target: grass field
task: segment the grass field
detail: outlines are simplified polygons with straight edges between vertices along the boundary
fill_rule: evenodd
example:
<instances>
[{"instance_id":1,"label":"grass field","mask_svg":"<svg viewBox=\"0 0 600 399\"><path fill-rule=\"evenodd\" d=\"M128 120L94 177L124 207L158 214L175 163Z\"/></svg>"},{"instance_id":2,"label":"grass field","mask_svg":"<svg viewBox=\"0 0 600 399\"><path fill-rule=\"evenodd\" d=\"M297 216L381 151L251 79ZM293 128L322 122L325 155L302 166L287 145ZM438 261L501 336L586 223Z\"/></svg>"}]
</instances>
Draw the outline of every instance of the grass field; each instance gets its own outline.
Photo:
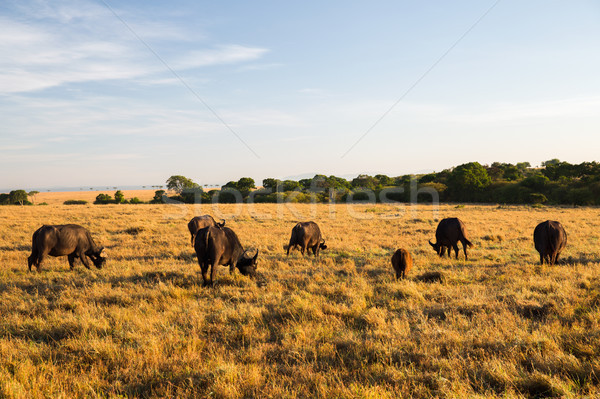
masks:
<instances>
[{"instance_id":1,"label":"grass field","mask_svg":"<svg viewBox=\"0 0 600 399\"><path fill-rule=\"evenodd\" d=\"M208 213L221 217L214 209L166 205L0 206L0 398L142 397L287 397L417 397L600 397L600 208L551 208L441 205L437 215L431 206L358 205L350 209L343 205L295 205L289 208L272 205L223 205L218 208L245 246L260 249L259 276L255 281L221 267L215 289L204 289L186 224L193 215ZM107 247L110 258L104 270L86 270L80 263L70 272L66 258L50 258L41 274L26 272L32 232L43 224L78 223L90 229L97 243ZM454 216L464 220L469 238L475 244L468 261L439 258L428 245L439 219ZM549 219L561 220L570 238L559 265L541 267L531 239L536 223ZM286 259L283 248L297 220L318 221L329 248L318 259L302 258L297 250ZM411 251L415 263L406 281L395 281L389 258L401 246ZM437 272L440 280L426 280Z\"/></svg>"}]
</instances>

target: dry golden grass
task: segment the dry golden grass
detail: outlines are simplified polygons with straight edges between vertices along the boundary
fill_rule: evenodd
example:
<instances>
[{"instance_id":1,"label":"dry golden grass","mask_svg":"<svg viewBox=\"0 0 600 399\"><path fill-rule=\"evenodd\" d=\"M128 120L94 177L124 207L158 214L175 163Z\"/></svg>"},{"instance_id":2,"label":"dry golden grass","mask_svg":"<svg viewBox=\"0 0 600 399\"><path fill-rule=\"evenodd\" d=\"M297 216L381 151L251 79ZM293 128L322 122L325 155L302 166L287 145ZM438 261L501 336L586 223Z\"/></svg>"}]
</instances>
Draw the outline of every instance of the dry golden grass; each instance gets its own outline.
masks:
<instances>
[{"instance_id":1,"label":"dry golden grass","mask_svg":"<svg viewBox=\"0 0 600 399\"><path fill-rule=\"evenodd\" d=\"M14 398L65 397L373 397L600 397L600 287L599 208L578 209L481 206L441 206L438 216L427 206L398 208L386 205L356 205L350 214L345 205L295 205L292 209L270 205L220 206L229 227L234 228L244 245L260 249L259 265L260 277L255 281L220 268L215 289L203 289L199 269L189 241L186 223L195 214L216 213L209 207L157 205L53 206L0 206L0 397ZM80 264L70 272L66 258L51 258L41 273L27 273L31 234L42 224L68 223L86 225L99 243L108 247L110 258L107 268L87 270ZM439 219L451 216L461 217L474 244L469 261L439 258L428 245ZM559 265L541 267L531 239L535 224L550 218L562 221L570 239ZM283 250L295 221L302 219L318 221L329 246L318 260L300 257L297 250L287 259ZM396 281L389 258L399 246L411 251L415 263L406 281Z\"/></svg>"},{"instance_id":2,"label":"dry golden grass","mask_svg":"<svg viewBox=\"0 0 600 399\"><path fill-rule=\"evenodd\" d=\"M93 203L98 195L103 193L114 197L115 189L109 189L111 190L91 191L54 192L41 192L35 196L35 203L42 203L44 202L50 205L61 205L68 200L87 200L90 204ZM155 190L122 190L126 199L130 199L134 197L138 197L142 201L146 202L150 200L154 197Z\"/></svg>"}]
</instances>

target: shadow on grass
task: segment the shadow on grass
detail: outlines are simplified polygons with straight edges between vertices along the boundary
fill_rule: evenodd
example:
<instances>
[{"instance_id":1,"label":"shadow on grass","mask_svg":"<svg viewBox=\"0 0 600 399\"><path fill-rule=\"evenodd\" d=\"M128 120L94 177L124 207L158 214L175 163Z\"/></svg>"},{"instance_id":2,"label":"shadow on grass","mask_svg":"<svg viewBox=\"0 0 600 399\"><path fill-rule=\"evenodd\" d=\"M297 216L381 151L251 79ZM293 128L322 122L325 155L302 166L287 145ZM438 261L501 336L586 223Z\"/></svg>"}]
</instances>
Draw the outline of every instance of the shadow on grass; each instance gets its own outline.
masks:
<instances>
[{"instance_id":1,"label":"shadow on grass","mask_svg":"<svg viewBox=\"0 0 600 399\"><path fill-rule=\"evenodd\" d=\"M15 251L31 251L31 244L25 245L19 244L21 245L7 246L0 246L0 251L4 251L8 252Z\"/></svg>"}]
</instances>

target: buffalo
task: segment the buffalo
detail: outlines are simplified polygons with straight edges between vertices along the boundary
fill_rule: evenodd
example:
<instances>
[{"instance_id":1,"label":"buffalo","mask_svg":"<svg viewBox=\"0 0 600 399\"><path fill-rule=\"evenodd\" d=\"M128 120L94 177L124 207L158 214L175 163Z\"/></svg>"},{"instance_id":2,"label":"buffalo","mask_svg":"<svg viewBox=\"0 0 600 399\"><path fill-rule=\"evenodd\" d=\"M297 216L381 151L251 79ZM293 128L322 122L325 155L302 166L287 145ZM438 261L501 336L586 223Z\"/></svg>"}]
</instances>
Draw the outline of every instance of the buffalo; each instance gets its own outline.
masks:
<instances>
[{"instance_id":1,"label":"buffalo","mask_svg":"<svg viewBox=\"0 0 600 399\"><path fill-rule=\"evenodd\" d=\"M459 241L462 243L465 256L465 259L468 259L467 251L467 247L472 247L473 245L466 237L466 233L464 224L459 218L446 218L441 220L436 230L436 242L435 244L429 241L429 243L441 258L444 254L447 247L448 256L451 257L451 248L454 248L457 260L459 249L457 244Z\"/></svg>"},{"instance_id":2,"label":"buffalo","mask_svg":"<svg viewBox=\"0 0 600 399\"><path fill-rule=\"evenodd\" d=\"M242 275L246 275L252 278L256 276L257 260L259 251L257 250L254 257L248 257L234 231L227 227L222 227L208 226L198 231L195 237L194 246L199 264L201 268L204 287L214 285L217 269L217 265L229 266L231 274L237 267ZM209 265L211 270L209 280L208 273Z\"/></svg>"},{"instance_id":3,"label":"buffalo","mask_svg":"<svg viewBox=\"0 0 600 399\"><path fill-rule=\"evenodd\" d=\"M308 247L312 251L315 257L317 257L320 250L326 249L325 240L322 238L320 229L316 223L311 221L307 222L300 222L296 224L292 230L291 237L287 249L287 255L289 256L290 250L299 247L303 256Z\"/></svg>"},{"instance_id":4,"label":"buffalo","mask_svg":"<svg viewBox=\"0 0 600 399\"><path fill-rule=\"evenodd\" d=\"M104 247L97 246L91 236L88 230L79 225L73 224L65 225L44 225L34 232L32 239L32 252L28 259L28 267L30 272L34 265L39 273L41 269L44 261L48 255L57 257L67 255L71 271L73 269L75 259L79 258L86 268L90 269L89 257L95 266L99 269L105 264L106 258L102 256Z\"/></svg>"},{"instance_id":5,"label":"buffalo","mask_svg":"<svg viewBox=\"0 0 600 399\"><path fill-rule=\"evenodd\" d=\"M413 264L412 258L410 254L407 250L403 249L398 249L393 255L391 259L392 265L395 271L396 275L396 279L403 279L406 277L406 273L412 268L412 262Z\"/></svg>"},{"instance_id":6,"label":"buffalo","mask_svg":"<svg viewBox=\"0 0 600 399\"><path fill-rule=\"evenodd\" d=\"M188 224L188 228L190 232L191 236L191 245L194 246L194 238L198 231L203 228L211 226L220 227L224 227L225 223L224 218L221 223L217 223L212 216L208 215L204 215L202 216L197 216L191 219Z\"/></svg>"},{"instance_id":7,"label":"buffalo","mask_svg":"<svg viewBox=\"0 0 600 399\"><path fill-rule=\"evenodd\" d=\"M563 227L560 222L548 220L537 225L534 231L534 241L535 249L540 253L540 263L543 265L545 261L552 266L556 263L561 252L567 244L567 235Z\"/></svg>"}]
</instances>

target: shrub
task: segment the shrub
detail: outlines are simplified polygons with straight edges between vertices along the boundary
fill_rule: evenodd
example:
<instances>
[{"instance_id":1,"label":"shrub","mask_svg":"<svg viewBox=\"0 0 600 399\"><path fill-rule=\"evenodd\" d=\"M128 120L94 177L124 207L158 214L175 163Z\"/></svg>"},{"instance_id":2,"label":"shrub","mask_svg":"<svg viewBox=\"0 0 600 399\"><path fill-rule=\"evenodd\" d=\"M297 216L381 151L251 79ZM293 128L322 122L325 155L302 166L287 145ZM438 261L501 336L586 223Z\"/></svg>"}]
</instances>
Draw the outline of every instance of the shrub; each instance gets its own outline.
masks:
<instances>
[{"instance_id":1,"label":"shrub","mask_svg":"<svg viewBox=\"0 0 600 399\"><path fill-rule=\"evenodd\" d=\"M84 205L88 203L88 201L84 200L67 200L62 203L65 205Z\"/></svg>"},{"instance_id":2,"label":"shrub","mask_svg":"<svg viewBox=\"0 0 600 399\"><path fill-rule=\"evenodd\" d=\"M101 193L97 196L95 202L94 200L94 204L107 204L113 202L112 198L110 195Z\"/></svg>"}]
</instances>

